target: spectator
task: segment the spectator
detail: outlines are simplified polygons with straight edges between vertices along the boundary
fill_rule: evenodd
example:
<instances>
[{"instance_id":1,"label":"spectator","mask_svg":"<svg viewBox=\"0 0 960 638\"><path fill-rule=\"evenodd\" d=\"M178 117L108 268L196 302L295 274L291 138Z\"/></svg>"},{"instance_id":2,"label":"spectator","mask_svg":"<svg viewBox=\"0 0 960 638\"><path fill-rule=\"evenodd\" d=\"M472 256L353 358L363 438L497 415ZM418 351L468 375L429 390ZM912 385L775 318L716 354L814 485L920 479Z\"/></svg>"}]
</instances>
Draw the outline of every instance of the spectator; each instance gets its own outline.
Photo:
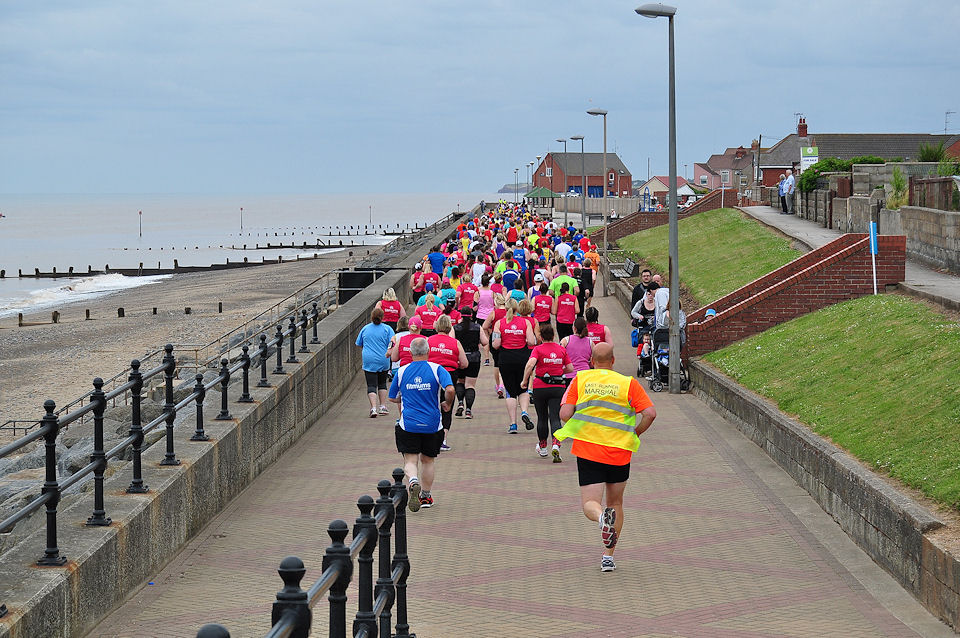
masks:
<instances>
[{"instance_id":1,"label":"spectator","mask_svg":"<svg viewBox=\"0 0 960 638\"><path fill-rule=\"evenodd\" d=\"M784 193L784 186L786 178L784 174L780 174L778 184L778 193L780 201L781 209L781 213L784 214L787 212L786 201Z\"/></svg>"},{"instance_id":2,"label":"spectator","mask_svg":"<svg viewBox=\"0 0 960 638\"><path fill-rule=\"evenodd\" d=\"M791 169L786 169L786 178L783 189L786 200L786 215L793 215L793 200L795 188L795 182L792 171Z\"/></svg>"},{"instance_id":3,"label":"spectator","mask_svg":"<svg viewBox=\"0 0 960 638\"><path fill-rule=\"evenodd\" d=\"M652 281L652 274L649 268L644 268L640 274L640 282L634 287L632 295L631 306L632 307L636 306L637 302L644 298L644 296Z\"/></svg>"},{"instance_id":4,"label":"spectator","mask_svg":"<svg viewBox=\"0 0 960 638\"><path fill-rule=\"evenodd\" d=\"M640 328L641 333L646 333L651 332L655 325L656 313L655 293L658 288L652 281L650 287L646 293L634 306L631 312L631 316L635 321L635 325Z\"/></svg>"}]
</instances>

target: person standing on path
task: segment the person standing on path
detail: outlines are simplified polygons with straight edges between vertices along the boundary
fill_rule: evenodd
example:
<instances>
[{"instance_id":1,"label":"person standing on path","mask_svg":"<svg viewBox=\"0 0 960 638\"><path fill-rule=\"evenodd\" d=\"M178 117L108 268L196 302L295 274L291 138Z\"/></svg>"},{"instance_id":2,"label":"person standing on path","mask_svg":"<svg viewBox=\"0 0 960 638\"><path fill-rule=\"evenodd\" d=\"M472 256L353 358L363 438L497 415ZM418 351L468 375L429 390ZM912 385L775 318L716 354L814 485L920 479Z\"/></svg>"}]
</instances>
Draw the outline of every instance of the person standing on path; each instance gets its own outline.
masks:
<instances>
[{"instance_id":1,"label":"person standing on path","mask_svg":"<svg viewBox=\"0 0 960 638\"><path fill-rule=\"evenodd\" d=\"M785 214L787 211L786 199L784 195L784 186L786 178L785 174L780 174L778 184L778 193L780 201L781 213Z\"/></svg>"},{"instance_id":2,"label":"person standing on path","mask_svg":"<svg viewBox=\"0 0 960 638\"><path fill-rule=\"evenodd\" d=\"M393 380L389 393L390 400L400 405L401 418L395 429L395 438L398 451L403 455L404 470L409 492L408 507L413 512L433 506L432 488L435 478L435 461L440 452L444 437L440 412L451 410L455 394L451 376L441 365L427 361L430 347L426 338L415 338L411 345L412 362L402 367Z\"/></svg>"},{"instance_id":3,"label":"person standing on path","mask_svg":"<svg viewBox=\"0 0 960 638\"><path fill-rule=\"evenodd\" d=\"M380 308L374 308L371 312L371 321L361 329L356 340L356 345L362 347L362 365L367 387L367 392L371 407L369 416L374 419L378 414L385 415L389 414L385 404L387 396L387 375L390 368L390 360L387 354L392 339L395 333L393 329L383 323L384 311Z\"/></svg>"},{"instance_id":4,"label":"person standing on path","mask_svg":"<svg viewBox=\"0 0 960 638\"><path fill-rule=\"evenodd\" d=\"M795 187L795 180L791 169L786 169L786 179L783 186L784 196L786 200L786 214L791 215L793 214L793 202Z\"/></svg>"},{"instance_id":5,"label":"person standing on path","mask_svg":"<svg viewBox=\"0 0 960 638\"><path fill-rule=\"evenodd\" d=\"M541 457L547 457L548 437L561 427L559 412L562 399L568 380L562 375L573 372L573 367L564 348L556 342L553 326L547 325L541 331L542 343L533 348L524 370L524 376L521 386L524 390L532 386L532 398L537 414L537 429L538 441L535 451ZM552 455L554 464L561 462L559 441L553 437Z\"/></svg>"},{"instance_id":6,"label":"person standing on path","mask_svg":"<svg viewBox=\"0 0 960 638\"><path fill-rule=\"evenodd\" d=\"M631 456L640 446L639 436L648 429L656 417L656 410L637 380L614 371L615 358L612 345L600 342L594 347L592 358L593 369L578 372L563 397L560 414L564 426L555 433L556 439L574 438L570 453L576 456L583 514L590 520L598 522L604 548L601 558L601 572L613 571L616 567L613 554L624 523L623 494L629 477Z\"/></svg>"}]
</instances>

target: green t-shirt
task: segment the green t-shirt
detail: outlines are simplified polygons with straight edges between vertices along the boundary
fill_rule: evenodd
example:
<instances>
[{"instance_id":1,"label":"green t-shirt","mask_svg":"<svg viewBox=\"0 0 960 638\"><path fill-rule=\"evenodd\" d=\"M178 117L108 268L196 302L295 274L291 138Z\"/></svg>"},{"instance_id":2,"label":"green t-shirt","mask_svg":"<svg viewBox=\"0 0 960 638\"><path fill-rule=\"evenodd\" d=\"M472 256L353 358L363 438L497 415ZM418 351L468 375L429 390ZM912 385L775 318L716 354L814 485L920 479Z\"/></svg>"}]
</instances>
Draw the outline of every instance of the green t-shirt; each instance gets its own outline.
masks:
<instances>
[{"instance_id":1,"label":"green t-shirt","mask_svg":"<svg viewBox=\"0 0 960 638\"><path fill-rule=\"evenodd\" d=\"M549 288L550 293L555 297L559 297L561 285L565 282L569 284L569 292L573 294L577 285L578 285L576 280L568 275L559 275L551 281Z\"/></svg>"}]
</instances>

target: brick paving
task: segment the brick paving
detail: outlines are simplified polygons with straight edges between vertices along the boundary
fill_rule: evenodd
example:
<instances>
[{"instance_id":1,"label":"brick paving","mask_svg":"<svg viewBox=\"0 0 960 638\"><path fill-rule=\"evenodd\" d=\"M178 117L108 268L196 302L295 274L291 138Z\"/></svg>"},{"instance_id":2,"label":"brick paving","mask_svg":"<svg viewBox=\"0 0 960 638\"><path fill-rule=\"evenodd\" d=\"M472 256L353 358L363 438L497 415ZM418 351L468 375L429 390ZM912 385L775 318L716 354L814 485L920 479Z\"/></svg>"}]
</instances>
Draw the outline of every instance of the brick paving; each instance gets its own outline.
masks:
<instances>
[{"instance_id":1,"label":"brick paving","mask_svg":"<svg viewBox=\"0 0 960 638\"><path fill-rule=\"evenodd\" d=\"M434 508L410 515L410 625L420 638L469 636L754 637L796 636L893 637L954 635L875 566L804 493L758 449L693 395L651 394L659 415L634 459L625 498L626 519L614 573L599 572L600 534L580 513L575 461L567 454L560 465L536 456L534 432L507 435L505 404L493 396L491 368L482 368L474 420L454 419L450 451L439 459ZM341 402L202 531L151 581L88 636L193 636L204 622L223 622L235 637L262 636L269 631L270 605L281 582L275 570L284 555L300 555L308 568L305 585L318 578L328 522L339 517L351 523L358 513L353 503L401 463L392 436L394 417L369 419L361 375ZM615 330L618 370L631 373L635 365L624 314L612 297L598 301L602 319ZM326 635L324 601L315 608L314 636Z\"/></svg>"}]
</instances>

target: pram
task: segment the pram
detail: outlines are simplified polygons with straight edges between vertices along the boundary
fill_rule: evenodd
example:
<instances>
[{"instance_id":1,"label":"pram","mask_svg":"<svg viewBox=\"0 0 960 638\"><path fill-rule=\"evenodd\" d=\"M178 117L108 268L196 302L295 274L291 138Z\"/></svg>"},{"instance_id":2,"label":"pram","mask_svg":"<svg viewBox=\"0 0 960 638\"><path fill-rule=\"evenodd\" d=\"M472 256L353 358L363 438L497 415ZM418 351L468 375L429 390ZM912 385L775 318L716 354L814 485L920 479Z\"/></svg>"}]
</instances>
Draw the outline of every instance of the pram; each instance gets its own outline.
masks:
<instances>
[{"instance_id":1,"label":"pram","mask_svg":"<svg viewBox=\"0 0 960 638\"><path fill-rule=\"evenodd\" d=\"M649 383L650 389L655 392L661 392L669 383L669 330L665 328L660 328L653 331L652 336L652 377ZM681 391L689 391L689 379L681 357L680 361Z\"/></svg>"}]
</instances>

